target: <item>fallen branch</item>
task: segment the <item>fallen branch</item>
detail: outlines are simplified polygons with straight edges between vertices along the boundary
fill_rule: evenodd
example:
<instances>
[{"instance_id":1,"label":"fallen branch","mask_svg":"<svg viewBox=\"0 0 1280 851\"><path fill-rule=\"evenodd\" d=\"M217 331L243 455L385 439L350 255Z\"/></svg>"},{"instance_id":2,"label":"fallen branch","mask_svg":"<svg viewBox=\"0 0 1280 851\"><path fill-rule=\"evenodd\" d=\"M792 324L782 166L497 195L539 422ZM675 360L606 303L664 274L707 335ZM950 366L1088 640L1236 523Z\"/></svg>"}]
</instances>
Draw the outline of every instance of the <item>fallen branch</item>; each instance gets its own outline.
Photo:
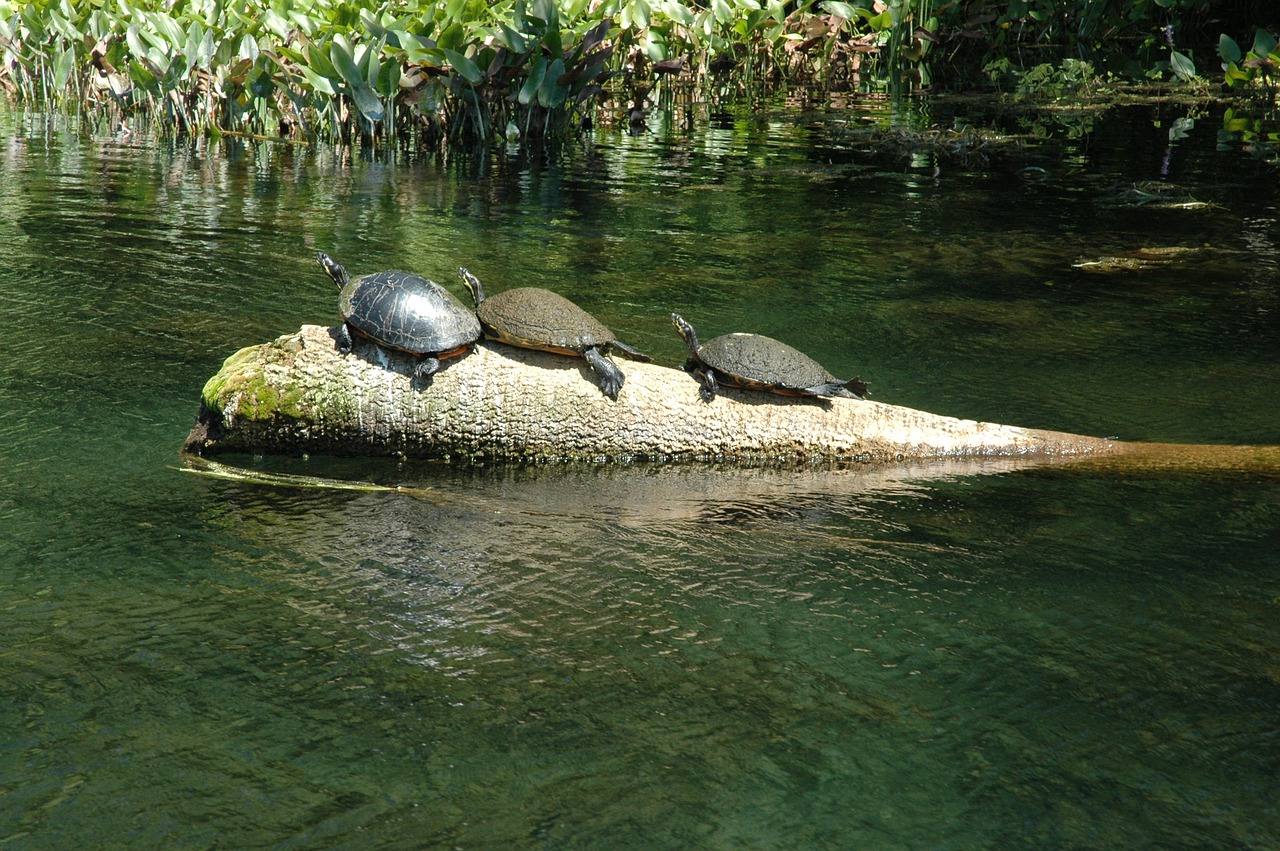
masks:
<instances>
[{"instance_id":1,"label":"fallen branch","mask_svg":"<svg viewBox=\"0 0 1280 851\"><path fill-rule=\"evenodd\" d=\"M484 342L469 355L451 362L424 388L413 383L411 358L361 342L348 357L337 353L334 329L305 325L299 332L235 353L205 387L199 420L186 445L188 452L207 455L223 452L297 452L528 461L729 460L748 462L788 460L883 461L948 457L1079 456L1115 453L1118 444L1098 438L957 419L867 400L790 398L746 390L726 390L711 403L701 401L698 383L680 369L623 361L626 382L616 402L603 396L591 377L585 360Z\"/></svg>"}]
</instances>

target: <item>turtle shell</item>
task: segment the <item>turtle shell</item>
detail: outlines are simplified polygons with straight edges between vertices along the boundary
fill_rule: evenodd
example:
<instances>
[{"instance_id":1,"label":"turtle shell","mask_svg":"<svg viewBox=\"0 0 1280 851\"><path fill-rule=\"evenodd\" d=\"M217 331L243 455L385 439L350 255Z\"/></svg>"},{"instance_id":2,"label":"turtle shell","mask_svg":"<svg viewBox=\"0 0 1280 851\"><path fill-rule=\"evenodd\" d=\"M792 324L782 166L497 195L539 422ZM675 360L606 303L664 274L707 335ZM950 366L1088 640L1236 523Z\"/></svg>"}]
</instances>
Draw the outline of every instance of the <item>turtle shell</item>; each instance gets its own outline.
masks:
<instances>
[{"instance_id":1,"label":"turtle shell","mask_svg":"<svg viewBox=\"0 0 1280 851\"><path fill-rule=\"evenodd\" d=\"M617 341L613 332L576 304L554 292L542 288L522 287L507 290L485 298L475 311L487 335L502 342L527 348L580 356L589 348L609 346Z\"/></svg>"},{"instance_id":2,"label":"turtle shell","mask_svg":"<svg viewBox=\"0 0 1280 851\"><path fill-rule=\"evenodd\" d=\"M419 355L451 352L478 339L481 332L476 316L442 286L433 281L408 272L394 270L375 273L351 280L342 289L339 296L339 310L345 322L357 333L387 347Z\"/></svg>"},{"instance_id":3,"label":"turtle shell","mask_svg":"<svg viewBox=\"0 0 1280 851\"><path fill-rule=\"evenodd\" d=\"M782 342L766 336L744 333L731 333L713 339L698 348L698 359L716 371L725 384L775 392L788 391L798 395L814 395L806 389L839 381L833 375L812 358Z\"/></svg>"}]
</instances>

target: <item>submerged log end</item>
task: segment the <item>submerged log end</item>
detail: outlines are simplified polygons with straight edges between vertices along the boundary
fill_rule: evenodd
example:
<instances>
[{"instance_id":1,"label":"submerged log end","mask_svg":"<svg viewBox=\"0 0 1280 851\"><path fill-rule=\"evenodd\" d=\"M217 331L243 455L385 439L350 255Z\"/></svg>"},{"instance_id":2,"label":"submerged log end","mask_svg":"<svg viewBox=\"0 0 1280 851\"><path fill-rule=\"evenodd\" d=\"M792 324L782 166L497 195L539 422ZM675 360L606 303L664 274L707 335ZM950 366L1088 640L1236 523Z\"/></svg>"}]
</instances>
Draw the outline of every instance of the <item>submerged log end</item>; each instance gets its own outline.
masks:
<instances>
[{"instance_id":1,"label":"submerged log end","mask_svg":"<svg viewBox=\"0 0 1280 851\"><path fill-rule=\"evenodd\" d=\"M711 459L752 462L791 460L886 461L954 457L1026 457L1063 458L1114 454L1125 445L1093 437L958 419L866 400L793 398L751 391L723 390L710 404L700 400L698 383L680 369L616 359L627 379L616 402L601 394L587 360L482 342L467 356L448 361L427 386L418 386L412 375L414 358L358 341L351 355L338 354L335 328L304 326L299 332L234 353L203 389L199 418L186 443L186 452L207 455L223 452L355 454L454 459L534 461L676 460Z\"/></svg>"}]
</instances>

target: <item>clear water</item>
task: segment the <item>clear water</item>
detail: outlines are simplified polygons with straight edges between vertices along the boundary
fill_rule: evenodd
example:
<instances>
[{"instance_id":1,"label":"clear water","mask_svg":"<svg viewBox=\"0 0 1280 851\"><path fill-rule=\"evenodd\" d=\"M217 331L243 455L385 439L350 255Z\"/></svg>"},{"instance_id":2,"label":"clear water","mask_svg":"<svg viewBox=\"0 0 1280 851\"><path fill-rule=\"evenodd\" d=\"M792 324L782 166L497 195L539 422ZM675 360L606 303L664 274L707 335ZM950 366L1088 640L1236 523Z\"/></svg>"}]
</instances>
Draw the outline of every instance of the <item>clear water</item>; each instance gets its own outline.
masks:
<instances>
[{"instance_id":1,"label":"clear water","mask_svg":"<svg viewBox=\"0 0 1280 851\"><path fill-rule=\"evenodd\" d=\"M237 459L248 466L415 485L413 494L280 489L199 478L176 469L202 384L235 349L335 317L334 292L310 258L323 248L359 271L404 266L448 282L461 261L490 283L551 285L592 309L627 341L675 364L682 353L665 315L678 308L706 333L749 329L788 339L840 373L863 374L878 399L961 416L1145 440L1280 444L1280 257L1275 176L1236 152L1215 152L1212 120L1170 148L1167 117L1143 112L1100 122L1082 142L969 159L858 153L834 116L740 121L595 139L546 161L391 161L270 147L170 147L16 114L0 117L0 309L0 541L0 844L7 848L124 847L1263 848L1280 842L1280 478L1262 475L1076 475L980 464L840 470L679 467L464 469L377 460ZM1204 249L1153 272L1090 276L1072 263L1148 245ZM1163 179L1218 207L1190 212L1125 203L1135 181Z\"/></svg>"}]
</instances>

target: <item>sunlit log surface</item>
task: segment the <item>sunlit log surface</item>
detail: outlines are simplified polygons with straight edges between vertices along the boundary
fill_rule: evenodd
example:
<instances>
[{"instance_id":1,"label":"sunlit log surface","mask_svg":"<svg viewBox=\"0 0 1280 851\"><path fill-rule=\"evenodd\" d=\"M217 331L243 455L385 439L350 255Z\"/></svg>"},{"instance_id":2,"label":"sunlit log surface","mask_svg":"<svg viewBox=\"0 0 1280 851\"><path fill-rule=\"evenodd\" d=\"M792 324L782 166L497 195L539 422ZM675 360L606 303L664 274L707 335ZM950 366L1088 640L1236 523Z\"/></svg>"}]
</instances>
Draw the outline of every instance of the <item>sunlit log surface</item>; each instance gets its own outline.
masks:
<instances>
[{"instance_id":1,"label":"sunlit log surface","mask_svg":"<svg viewBox=\"0 0 1280 851\"><path fill-rule=\"evenodd\" d=\"M786 461L893 462L946 458L1018 458L1148 467L1182 466L1276 468L1280 454L1278 448L1135 444L1067 433L958 419L868 400L794 398L727 388L709 404L700 400L698 383L680 369L617 359L627 378L617 402L602 395L585 360L484 342L468 355L449 361L425 388L412 379L413 358L358 341L350 356L337 353L334 328L304 326L300 331L235 353L205 386L199 417L184 449L206 457L224 452L303 453L536 462L557 461L711 460L751 463Z\"/></svg>"}]
</instances>

